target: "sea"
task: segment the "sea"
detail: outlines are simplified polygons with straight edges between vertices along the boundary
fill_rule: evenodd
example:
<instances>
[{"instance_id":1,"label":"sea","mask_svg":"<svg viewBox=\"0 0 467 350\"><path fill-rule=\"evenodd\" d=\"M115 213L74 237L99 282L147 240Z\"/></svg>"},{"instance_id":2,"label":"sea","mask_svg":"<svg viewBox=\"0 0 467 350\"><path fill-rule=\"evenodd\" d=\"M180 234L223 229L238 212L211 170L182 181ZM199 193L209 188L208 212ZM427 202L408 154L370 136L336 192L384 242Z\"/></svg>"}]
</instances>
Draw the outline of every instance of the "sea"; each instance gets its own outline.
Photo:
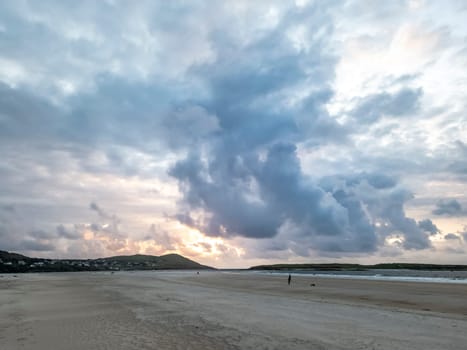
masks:
<instances>
[{"instance_id":1,"label":"sea","mask_svg":"<svg viewBox=\"0 0 467 350\"><path fill-rule=\"evenodd\" d=\"M370 269L366 270L350 271L334 271L313 270L309 269L303 270L298 269L296 270L249 270L254 273L269 274L287 274L325 278L338 278L359 279L385 281L399 281L433 283L446 283L467 284L467 271L442 271L398 269L380 269L374 270Z\"/></svg>"}]
</instances>

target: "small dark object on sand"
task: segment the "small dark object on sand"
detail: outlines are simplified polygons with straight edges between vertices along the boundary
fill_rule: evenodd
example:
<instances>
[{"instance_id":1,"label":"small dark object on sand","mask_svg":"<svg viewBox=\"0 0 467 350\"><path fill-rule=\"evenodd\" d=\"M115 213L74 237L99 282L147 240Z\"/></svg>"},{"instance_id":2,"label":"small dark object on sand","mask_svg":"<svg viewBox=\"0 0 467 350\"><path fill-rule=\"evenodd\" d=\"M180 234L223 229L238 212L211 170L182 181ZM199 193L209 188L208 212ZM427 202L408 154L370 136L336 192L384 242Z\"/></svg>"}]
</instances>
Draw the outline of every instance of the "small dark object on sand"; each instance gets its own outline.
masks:
<instances>
[{"instance_id":1,"label":"small dark object on sand","mask_svg":"<svg viewBox=\"0 0 467 350\"><path fill-rule=\"evenodd\" d=\"M315 283L311 283L310 286L314 287L315 285L316 287Z\"/></svg>"},{"instance_id":2,"label":"small dark object on sand","mask_svg":"<svg viewBox=\"0 0 467 350\"><path fill-rule=\"evenodd\" d=\"M288 285L290 285L291 281L291 274L289 274L288 279Z\"/></svg>"}]
</instances>

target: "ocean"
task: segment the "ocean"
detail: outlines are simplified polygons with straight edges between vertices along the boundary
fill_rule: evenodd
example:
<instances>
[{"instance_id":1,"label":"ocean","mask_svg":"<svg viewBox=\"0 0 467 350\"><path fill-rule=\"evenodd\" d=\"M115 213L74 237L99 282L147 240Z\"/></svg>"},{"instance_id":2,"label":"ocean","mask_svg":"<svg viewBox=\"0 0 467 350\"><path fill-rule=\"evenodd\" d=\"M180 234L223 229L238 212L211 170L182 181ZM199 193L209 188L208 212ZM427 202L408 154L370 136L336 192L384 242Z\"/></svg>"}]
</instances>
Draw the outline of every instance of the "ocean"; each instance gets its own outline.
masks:
<instances>
[{"instance_id":1,"label":"ocean","mask_svg":"<svg viewBox=\"0 0 467 350\"><path fill-rule=\"evenodd\" d=\"M325 278L338 278L361 279L369 280L392 281L424 282L427 283L454 283L467 284L467 271L441 271L419 270L397 269L383 269L351 271L334 271L312 270L300 270L264 270L250 271L255 273L270 274L287 274Z\"/></svg>"}]
</instances>

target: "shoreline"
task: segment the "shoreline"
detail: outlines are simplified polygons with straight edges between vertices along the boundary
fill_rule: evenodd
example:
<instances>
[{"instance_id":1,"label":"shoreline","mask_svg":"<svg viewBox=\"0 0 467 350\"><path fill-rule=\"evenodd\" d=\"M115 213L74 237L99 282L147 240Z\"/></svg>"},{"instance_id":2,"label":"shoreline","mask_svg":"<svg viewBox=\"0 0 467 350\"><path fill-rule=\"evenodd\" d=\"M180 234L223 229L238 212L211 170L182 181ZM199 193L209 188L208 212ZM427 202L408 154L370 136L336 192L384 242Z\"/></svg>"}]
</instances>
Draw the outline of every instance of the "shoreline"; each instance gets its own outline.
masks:
<instances>
[{"instance_id":1,"label":"shoreline","mask_svg":"<svg viewBox=\"0 0 467 350\"><path fill-rule=\"evenodd\" d=\"M411 276L409 275L405 276L395 273L392 275L384 275L387 271L396 272L404 272L408 270L371 270L375 274L370 274L370 270L363 273L359 272L350 274L346 271L325 272L323 271L296 271L292 270L288 271L286 270L282 271L266 270L245 270L252 273L274 275L283 275L292 274L298 276L313 278L353 279L373 281L388 281L403 282L426 283L467 284L467 272L463 273L464 277L460 277L459 274L455 274L455 277L441 277ZM421 270L422 273L428 273L433 272L437 273L439 271ZM238 271L238 273L242 273L242 271Z\"/></svg>"}]
</instances>

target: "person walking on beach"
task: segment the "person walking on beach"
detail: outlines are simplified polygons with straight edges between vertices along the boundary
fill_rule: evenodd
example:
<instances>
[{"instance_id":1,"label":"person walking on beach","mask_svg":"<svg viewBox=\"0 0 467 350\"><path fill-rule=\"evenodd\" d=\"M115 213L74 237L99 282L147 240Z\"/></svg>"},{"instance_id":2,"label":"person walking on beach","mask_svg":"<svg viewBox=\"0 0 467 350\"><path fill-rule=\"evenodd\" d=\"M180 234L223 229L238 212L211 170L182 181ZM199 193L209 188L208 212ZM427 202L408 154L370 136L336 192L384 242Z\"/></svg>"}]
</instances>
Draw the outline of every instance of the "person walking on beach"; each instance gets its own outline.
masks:
<instances>
[{"instance_id":1,"label":"person walking on beach","mask_svg":"<svg viewBox=\"0 0 467 350\"><path fill-rule=\"evenodd\" d=\"M288 279L288 285L290 285L291 281L291 274L289 274Z\"/></svg>"}]
</instances>

